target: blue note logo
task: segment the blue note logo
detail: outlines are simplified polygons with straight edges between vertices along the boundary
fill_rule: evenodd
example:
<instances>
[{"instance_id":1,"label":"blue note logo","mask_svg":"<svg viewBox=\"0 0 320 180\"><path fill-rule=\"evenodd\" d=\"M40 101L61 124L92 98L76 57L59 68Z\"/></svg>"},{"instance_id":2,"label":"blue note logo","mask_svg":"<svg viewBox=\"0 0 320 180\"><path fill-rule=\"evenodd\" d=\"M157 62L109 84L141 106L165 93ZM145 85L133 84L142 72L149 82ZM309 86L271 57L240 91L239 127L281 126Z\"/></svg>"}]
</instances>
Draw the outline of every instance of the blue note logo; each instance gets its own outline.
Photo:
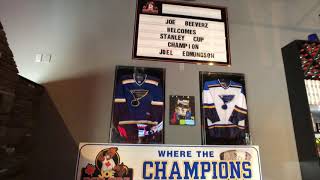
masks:
<instances>
[{"instance_id":1,"label":"blue note logo","mask_svg":"<svg viewBox=\"0 0 320 180\"><path fill-rule=\"evenodd\" d=\"M147 90L141 89L138 89L134 90L130 90L131 95L132 93L133 99L131 102L131 106L136 107L138 107L140 104L140 100L146 96L147 96L149 91Z\"/></svg>"},{"instance_id":2,"label":"blue note logo","mask_svg":"<svg viewBox=\"0 0 320 180\"><path fill-rule=\"evenodd\" d=\"M222 105L222 109L226 110L228 107L227 103L228 104L229 103L234 99L235 95L219 95L219 96L223 102L225 104Z\"/></svg>"}]
</instances>

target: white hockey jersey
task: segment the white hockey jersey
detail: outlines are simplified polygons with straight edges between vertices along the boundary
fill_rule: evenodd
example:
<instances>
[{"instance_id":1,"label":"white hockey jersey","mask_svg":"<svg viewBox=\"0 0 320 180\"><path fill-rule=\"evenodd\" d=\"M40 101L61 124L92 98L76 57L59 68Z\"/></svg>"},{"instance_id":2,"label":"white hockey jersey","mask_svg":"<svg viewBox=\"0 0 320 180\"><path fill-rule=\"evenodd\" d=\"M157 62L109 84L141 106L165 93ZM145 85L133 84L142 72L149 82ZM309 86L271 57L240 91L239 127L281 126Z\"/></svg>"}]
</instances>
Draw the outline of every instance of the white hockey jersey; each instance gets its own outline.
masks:
<instances>
[{"instance_id":1,"label":"white hockey jersey","mask_svg":"<svg viewBox=\"0 0 320 180\"><path fill-rule=\"evenodd\" d=\"M215 80L211 81L204 82L203 97L203 102L202 107L204 111L204 117L207 123L207 127L209 132L209 135L214 138L221 138L232 139L242 137L244 137L245 129L245 122L247 119L247 108L245 96L243 93L243 88L241 84L233 81L231 81L228 83L220 82L220 80Z\"/></svg>"}]
</instances>

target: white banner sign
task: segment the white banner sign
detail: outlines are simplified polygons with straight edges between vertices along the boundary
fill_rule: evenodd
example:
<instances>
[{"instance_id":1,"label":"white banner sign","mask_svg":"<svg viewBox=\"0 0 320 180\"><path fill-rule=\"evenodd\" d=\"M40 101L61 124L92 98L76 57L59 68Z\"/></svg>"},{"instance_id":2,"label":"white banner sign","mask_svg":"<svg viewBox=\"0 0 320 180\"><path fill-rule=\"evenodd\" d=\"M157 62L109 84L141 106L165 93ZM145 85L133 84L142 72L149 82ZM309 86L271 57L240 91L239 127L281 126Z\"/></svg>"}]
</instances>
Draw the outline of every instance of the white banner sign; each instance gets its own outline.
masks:
<instances>
[{"instance_id":1,"label":"white banner sign","mask_svg":"<svg viewBox=\"0 0 320 180\"><path fill-rule=\"evenodd\" d=\"M79 147L79 152L76 175L76 180L127 180L166 179L195 179L238 180L262 180L260 164L259 149L257 146L193 146L171 145L140 145L100 144L92 144L82 143Z\"/></svg>"},{"instance_id":2,"label":"white banner sign","mask_svg":"<svg viewBox=\"0 0 320 180\"><path fill-rule=\"evenodd\" d=\"M161 60L171 60L188 62L213 63L230 64L229 57L227 26L226 10L223 8L218 8L198 6L193 6L185 4L181 5L176 3L163 2L143 0L138 0L134 54L134 58Z\"/></svg>"}]
</instances>

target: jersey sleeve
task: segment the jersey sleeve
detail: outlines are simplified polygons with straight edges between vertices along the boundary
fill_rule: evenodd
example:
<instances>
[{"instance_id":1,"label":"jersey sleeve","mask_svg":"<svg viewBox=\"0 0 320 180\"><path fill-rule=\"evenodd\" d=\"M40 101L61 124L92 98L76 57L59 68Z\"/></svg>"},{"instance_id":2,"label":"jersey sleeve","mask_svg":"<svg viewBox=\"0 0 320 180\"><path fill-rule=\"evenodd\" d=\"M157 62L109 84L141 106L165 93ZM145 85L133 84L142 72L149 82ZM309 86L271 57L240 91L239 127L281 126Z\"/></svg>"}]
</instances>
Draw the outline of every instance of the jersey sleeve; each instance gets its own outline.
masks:
<instances>
[{"instance_id":1,"label":"jersey sleeve","mask_svg":"<svg viewBox=\"0 0 320 180\"><path fill-rule=\"evenodd\" d=\"M208 127L212 126L214 122L220 121L219 120L219 118L216 112L216 109L215 104L213 98L210 93L209 87L209 83L207 82L205 82L202 94L203 99L202 100L202 109L204 113L204 117L206 121L207 120Z\"/></svg>"},{"instance_id":2,"label":"jersey sleeve","mask_svg":"<svg viewBox=\"0 0 320 180\"><path fill-rule=\"evenodd\" d=\"M246 125L245 123L246 123L248 117L247 113L248 115L247 105L245 96L243 92L243 88L242 88L239 99L235 107L235 110L237 114L237 118L235 118L239 121L234 124L238 124L239 128L243 128L244 129Z\"/></svg>"},{"instance_id":3,"label":"jersey sleeve","mask_svg":"<svg viewBox=\"0 0 320 180\"><path fill-rule=\"evenodd\" d=\"M114 105L113 123L116 128L119 122L119 121L123 120L125 115L126 115L127 111L127 110L126 106L127 102L124 91L124 85L122 84L122 80L120 80L117 84L115 88L115 93L113 101Z\"/></svg>"},{"instance_id":4,"label":"jersey sleeve","mask_svg":"<svg viewBox=\"0 0 320 180\"><path fill-rule=\"evenodd\" d=\"M159 83L155 85L153 89L152 96L151 106L152 112L152 120L158 123L159 125L162 122L163 118L164 104L164 100L163 91L162 87L160 83Z\"/></svg>"}]
</instances>

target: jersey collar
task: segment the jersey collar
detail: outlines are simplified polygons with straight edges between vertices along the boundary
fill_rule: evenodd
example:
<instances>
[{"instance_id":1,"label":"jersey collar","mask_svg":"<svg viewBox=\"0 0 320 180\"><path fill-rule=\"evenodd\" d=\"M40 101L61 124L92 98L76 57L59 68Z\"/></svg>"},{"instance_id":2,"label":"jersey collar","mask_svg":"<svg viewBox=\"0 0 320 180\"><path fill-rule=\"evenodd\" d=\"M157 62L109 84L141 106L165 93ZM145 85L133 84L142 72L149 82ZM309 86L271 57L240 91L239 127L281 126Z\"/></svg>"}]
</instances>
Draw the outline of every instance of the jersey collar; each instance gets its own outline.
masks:
<instances>
[{"instance_id":1,"label":"jersey collar","mask_svg":"<svg viewBox=\"0 0 320 180\"><path fill-rule=\"evenodd\" d=\"M228 89L229 88L231 84L231 80L229 80L229 84L228 82L227 86L222 85L226 83L221 83L220 79L218 79L218 81L221 87L225 89Z\"/></svg>"},{"instance_id":2,"label":"jersey collar","mask_svg":"<svg viewBox=\"0 0 320 180\"><path fill-rule=\"evenodd\" d=\"M137 82L135 78L135 73L133 73L133 78L136 84L140 86L144 84L144 83L147 78L147 74L145 74L144 80L140 83Z\"/></svg>"}]
</instances>

